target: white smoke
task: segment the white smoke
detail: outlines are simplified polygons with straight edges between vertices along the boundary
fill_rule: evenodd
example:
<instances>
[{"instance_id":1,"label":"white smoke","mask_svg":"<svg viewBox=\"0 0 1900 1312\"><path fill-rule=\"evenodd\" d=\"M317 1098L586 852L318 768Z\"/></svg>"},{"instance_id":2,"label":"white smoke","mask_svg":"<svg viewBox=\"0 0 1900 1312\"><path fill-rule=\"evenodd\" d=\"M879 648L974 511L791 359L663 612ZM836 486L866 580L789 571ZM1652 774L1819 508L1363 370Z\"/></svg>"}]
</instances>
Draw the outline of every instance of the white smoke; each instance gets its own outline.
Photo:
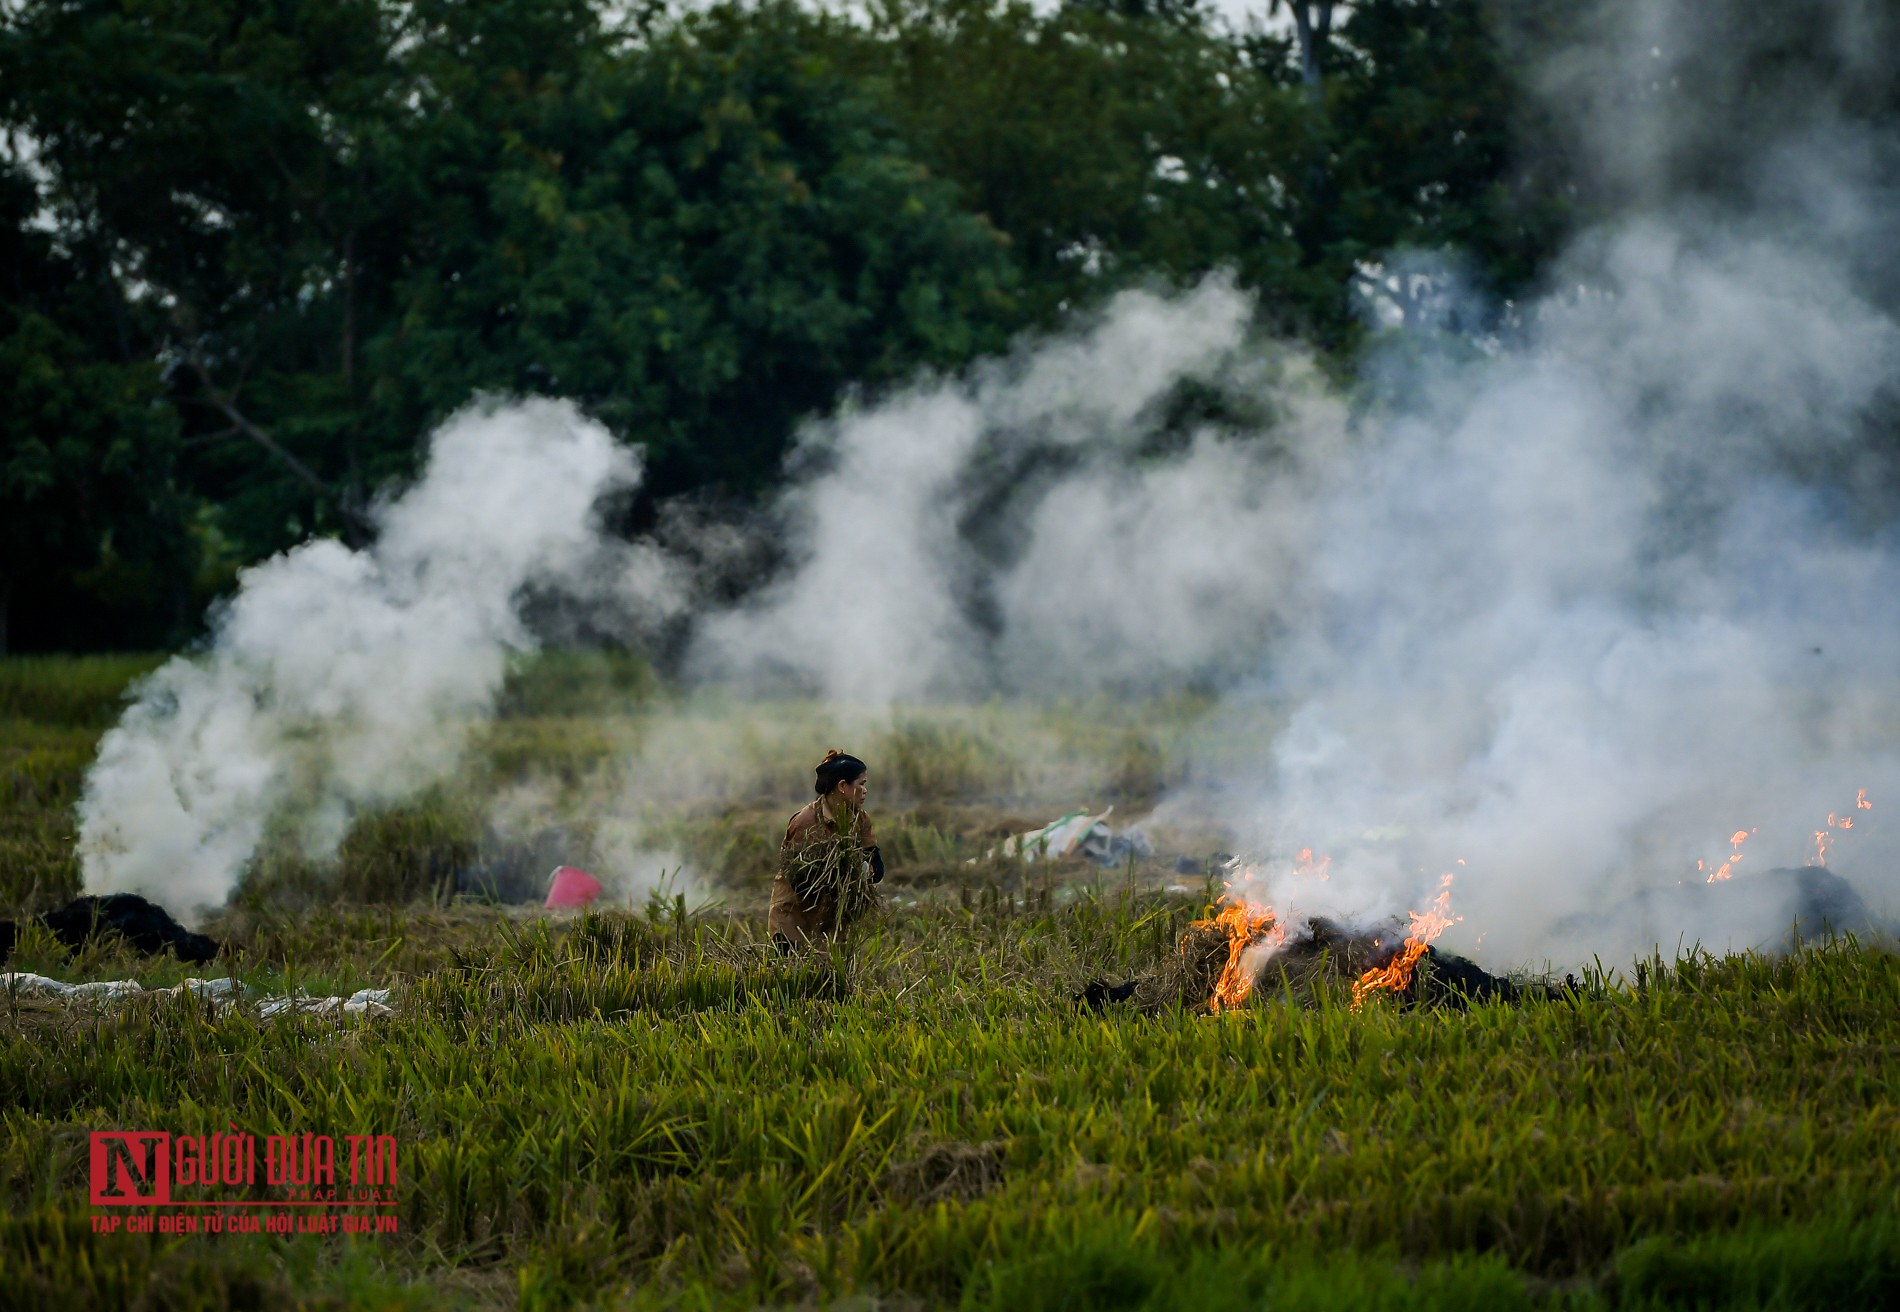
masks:
<instances>
[{"instance_id":1,"label":"white smoke","mask_svg":"<svg viewBox=\"0 0 1900 1312\"><path fill-rule=\"evenodd\" d=\"M1287 853L1306 845L1333 859L1326 886L1273 866L1253 895L1264 901L1371 918L1423 905L1441 873L1453 871L1465 945L1482 933L1502 959L1616 957L1647 946L1752 947L1786 931L1787 888L1741 877L1807 859L1828 814L1854 811L1858 788L1891 798L1900 776L1892 735L1900 705L1884 674L1900 653L1900 619L1884 601L1900 582L1892 538L1859 533L1825 491L1796 479L1793 459L1843 447L1880 390L1900 375L1900 329L1854 295L1828 264L1751 235L1683 233L1641 223L1611 237L1588 275L1599 295L1544 306L1525 351L1453 371L1436 405L1365 429L1363 445L1318 498L1320 536L1288 602L1298 617L1272 659L1266 690L1295 709L1267 761L1244 831L1257 851ZM1660 912L1624 899L1688 880L1727 857L1731 831L1753 830L1735 880L1702 900L1671 899ZM1895 845L1862 827L1843 851L1868 894L1892 897Z\"/></svg>"},{"instance_id":2,"label":"white smoke","mask_svg":"<svg viewBox=\"0 0 1900 1312\"><path fill-rule=\"evenodd\" d=\"M1745 226L1684 228L1655 218L1594 234L1562 273L1563 292L1528 308L1523 340L1509 351L1404 362L1354 421L1285 350L1247 341L1243 301L1219 280L1177 301L1131 293L1083 336L959 384L934 384L813 432L832 464L788 492L782 509L809 554L788 581L700 630L702 668L790 671L838 702L883 703L932 696L1163 689L1203 677L1284 711L1288 727L1247 762L1204 772L1162 815L1213 810L1248 850L1266 857L1251 896L1281 907L1371 921L1422 905L1448 870L1463 923L1450 941L1496 960L1618 958L1648 946L1752 947L1785 932L1788 888L1739 877L1807 860L1828 814L1900 793L1900 698L1884 677L1900 653L1900 564L1891 537L1857 528L1814 467L1852 463L1862 417L1900 373L1900 326L1859 297L1829 257ZM1171 452L1145 454L1169 388L1190 377L1257 394L1272 422L1259 431L1195 430ZM1707 900L1615 909L1620 900L1712 870L1736 829L1753 830L1735 880ZM1836 849L1873 900L1892 897L1893 845L1866 814ZM982 506L1011 520L1013 540L987 555L970 523ZM1028 450L1064 452L998 491L989 471ZM1305 847L1332 858L1325 882L1296 872L1290 856Z\"/></svg>"},{"instance_id":3,"label":"white smoke","mask_svg":"<svg viewBox=\"0 0 1900 1312\"><path fill-rule=\"evenodd\" d=\"M651 598L655 574L643 554L602 537L597 512L601 499L638 483L636 456L566 404L537 402L463 411L434 433L420 481L373 512L381 533L373 546L359 552L329 539L309 542L245 572L205 655L174 658L142 684L135 704L103 741L81 802L80 850L89 891L146 890L188 907L223 901L273 823L291 803L303 838L319 853L334 850L355 810L415 796L456 768L468 729L490 713L508 655L535 644L520 614L527 589L599 600L625 588Z\"/></svg>"},{"instance_id":4,"label":"white smoke","mask_svg":"<svg viewBox=\"0 0 1900 1312\"><path fill-rule=\"evenodd\" d=\"M1900 799L1900 693L1887 676L1900 656L1900 562L1892 532L1868 528L1869 416L1900 381L1900 325L1858 285L1873 243L1891 240L1859 175L1867 143L1804 118L1767 155L1801 165L1723 202L1675 198L1664 170L1710 125L1658 121L1683 106L1639 91L1597 111L1609 174L1642 208L1586 234L1552 276L1552 291L1515 311L1511 342L1444 343L1407 331L1374 363L1355 403L1328 399L1294 354L1248 338L1246 303L1219 279L1178 300L1124 294L1092 328L958 383L935 383L813 430L804 455L829 461L788 492L781 509L801 552L798 570L757 603L701 629L702 665L728 672L774 668L838 698L874 703L944 694L1150 690L1205 680L1284 712L1288 727L1248 764L1204 770L1165 810L1215 812L1264 863L1256 897L1357 918L1403 915L1455 871L1456 942L1499 961L1617 959L1650 946L1753 947L1787 930L1788 885L1749 876L1809 859L1831 812L1860 816L1831 856L1880 910L1900 891L1900 847L1854 799ZM1693 42L1697 24L1684 9L1664 23L1638 12L1606 49L1642 83L1650 41ZM1253 404L1266 420L1168 427L1169 405L1187 382ZM1736 878L1702 897L1631 898L1696 883L1750 830ZM1327 880L1295 874L1291 854L1309 847L1332 857Z\"/></svg>"},{"instance_id":5,"label":"white smoke","mask_svg":"<svg viewBox=\"0 0 1900 1312\"><path fill-rule=\"evenodd\" d=\"M1764 873L1818 859L1817 830L1836 841L1828 857L1881 912L1900 894L1900 846L1877 819L1900 783L1900 691L1888 676L1900 651L1900 558L1869 427L1900 381L1900 332L1880 277L1891 242L1891 194L1876 179L1894 144L1835 116L1850 80L1870 74L1853 7L1811 14L1810 49L1839 59L1843 86L1774 85L1773 62L1716 35L1740 8L1607 4L1588 27L1592 43L1547 68L1549 90L1579 126L1581 153L1630 212L1584 236L1552 276L1552 291L1524 310L1523 342L1492 360L1407 367L1391 409L1360 425L1361 449L1317 502L1324 536L1299 578L1287 633L1256 693L1288 704L1291 724L1261 764L1243 832L1267 860L1250 895L1266 902L1370 918L1421 906L1445 871L1464 919L1453 940L1504 961L1622 959L1635 950L1756 947L1784 939L1798 905L1791 882ZM1296 872L1285 855L1308 844L1333 859L1325 882ZM1706 885L1743 834L1732 880Z\"/></svg>"},{"instance_id":6,"label":"white smoke","mask_svg":"<svg viewBox=\"0 0 1900 1312\"><path fill-rule=\"evenodd\" d=\"M930 695L981 693L992 687L994 654L982 610L1000 603L1007 634L1023 630L1008 621L1020 612L1046 612L1053 620L1076 599L1095 607L1105 598L1100 579L1034 593L1034 575L999 571L970 530L973 517L991 519L986 531L1009 532L1016 505L1010 475L1033 488L1051 476L1033 467L1038 460L1094 471L1103 458L1122 467L1130 454L1119 442L1139 436L1151 411L1181 379L1218 371L1241 346L1249 305L1225 280L1213 280L1179 301L1139 292L1119 296L1092 330L975 371L970 379L929 384L809 431L797 463L824 463L825 472L793 485L781 500L781 518L790 525L796 562L790 575L743 608L709 618L699 633L697 668L730 679L785 673L837 702L879 705ZM1083 539L1103 544L1119 513L1110 484L1094 486ZM1053 541L1031 525L1032 540Z\"/></svg>"}]
</instances>

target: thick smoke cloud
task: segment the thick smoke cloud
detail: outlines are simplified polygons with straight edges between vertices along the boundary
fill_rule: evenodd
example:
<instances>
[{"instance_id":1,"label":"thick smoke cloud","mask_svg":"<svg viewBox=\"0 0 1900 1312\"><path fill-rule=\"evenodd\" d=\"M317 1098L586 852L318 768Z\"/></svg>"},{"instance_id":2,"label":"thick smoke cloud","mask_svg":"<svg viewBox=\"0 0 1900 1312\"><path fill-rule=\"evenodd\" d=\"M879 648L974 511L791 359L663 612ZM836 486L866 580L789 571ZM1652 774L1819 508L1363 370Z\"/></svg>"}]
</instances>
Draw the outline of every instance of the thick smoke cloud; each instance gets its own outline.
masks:
<instances>
[{"instance_id":1,"label":"thick smoke cloud","mask_svg":"<svg viewBox=\"0 0 1900 1312\"><path fill-rule=\"evenodd\" d=\"M1853 810L1858 787L1891 797L1900 769L1890 743L1898 705L1884 677L1900 647L1891 598L1900 575L1891 537L1857 532L1833 495L1797 476L1807 459L1852 442L1857 420L1900 369L1900 335L1825 265L1750 234L1684 233L1641 223L1608 238L1587 270L1593 296L1544 305L1524 350L1449 371L1413 411L1366 424L1355 459L1321 493L1316 547L1287 600L1299 613L1264 676L1263 693L1286 700L1292 718L1265 765L1247 830L1257 850L1283 853L1305 845L1333 858L1326 887L1281 870L1254 894L1263 900L1370 917L1420 905L1441 872L1454 871L1467 946L1481 933L1504 958L1619 956L1649 945L1753 946L1787 930L1785 889L1747 876L1805 860L1827 815ZM1628 902L1725 859L1734 830L1753 830L1735 879L1708 898ZM1893 850L1863 828L1847 856L1882 895Z\"/></svg>"},{"instance_id":2,"label":"thick smoke cloud","mask_svg":"<svg viewBox=\"0 0 1900 1312\"><path fill-rule=\"evenodd\" d=\"M625 612L665 608L664 579L640 553L603 538L597 516L601 499L638 483L635 455L565 404L537 403L466 410L435 433L421 481L374 512L380 533L374 546L357 552L329 539L313 541L248 570L203 656L174 658L146 681L125 718L105 737L82 798L80 850L90 891L145 890L187 907L221 901L235 884L271 823L289 814L314 854L332 852L356 810L414 796L455 769L468 730L490 713L508 655L534 646L520 612L528 590L575 596Z\"/></svg>"},{"instance_id":3,"label":"thick smoke cloud","mask_svg":"<svg viewBox=\"0 0 1900 1312\"><path fill-rule=\"evenodd\" d=\"M1546 90L1579 128L1579 155L1626 211L1576 244L1510 350L1473 364L1405 365L1371 381L1390 406L1364 419L1354 470L1322 495L1323 544L1300 577L1298 619L1263 677L1262 694L1285 699L1292 720L1260 774L1248 834L1265 855L1252 897L1369 917L1421 906L1440 872L1453 871L1464 946L1481 941L1502 960L1620 958L1652 946L1750 947L1784 938L1795 910L1789 883L1763 873L1817 858L1816 830L1838 840L1830 859L1880 908L1893 909L1900 853L1876 820L1900 777L1892 736L1900 708L1889 675L1900 647L1887 433L1869 438L1900 377L1891 254L1894 140L1851 121L1842 108L1893 71L1868 64L1862 6L1810 7L1762 28L1710 6L1602 6L1583 46L1546 66ZM1284 854L1307 843L1333 858L1325 883L1295 872ZM1766 59L1738 31L1806 50L1807 60ZM1699 881L1732 854L1732 834L1745 834L1732 879L1710 890Z\"/></svg>"},{"instance_id":4,"label":"thick smoke cloud","mask_svg":"<svg viewBox=\"0 0 1900 1312\"><path fill-rule=\"evenodd\" d=\"M1618 959L1649 946L1753 947L1786 931L1789 888L1749 877L1808 859L1827 816L1897 792L1900 701L1884 676L1900 653L1900 564L1891 535L1858 524L1832 471L1855 468L1866 414L1900 375L1900 331L1823 252L1745 222L1686 226L1651 217L1591 235L1506 350L1400 336L1351 413L1283 350L1247 339L1245 302L1219 281L1177 301L1131 293L1081 338L964 383L936 384L812 432L812 452L831 463L789 493L782 511L809 554L786 583L700 629L702 668L793 675L838 701L1165 688L1196 678L1284 712L1288 726L1251 761L1203 774L1162 811L1217 821L1262 861L1250 896L1283 907L1373 921L1421 904L1447 870L1464 920L1451 941L1496 961ZM1185 380L1253 399L1265 428L1204 427L1156 454L1166 398ZM1892 848L1866 814L1835 853L1876 900L1889 897ZM1735 830L1753 830L1735 879L1705 899L1672 892L1728 857ZM1325 881L1296 871L1293 855L1307 847L1332 858ZM983 513L1012 525L1001 550L970 525Z\"/></svg>"},{"instance_id":5,"label":"thick smoke cloud","mask_svg":"<svg viewBox=\"0 0 1900 1312\"><path fill-rule=\"evenodd\" d=\"M824 470L799 482L782 506L801 568L758 602L701 630L707 668L789 673L836 699L1215 685L1283 711L1288 726L1256 760L1207 772L1163 809L1201 814L1263 858L1249 896L1373 920L1422 904L1442 872L1456 872L1457 937L1489 957L1573 961L1699 943L1717 949L1763 943L1787 930L1787 883L1751 877L1815 856L1814 831L1854 808L1860 827L1834 853L1878 904L1892 899L1895 848L1855 798L1895 796L1900 575L1869 422L1900 380L1900 330L1866 271L1880 267L1883 193L1870 170L1891 148L1830 117L1832 97L1762 104L1759 79L1738 76L1754 52L1711 39L1690 6L1606 8L1592 41L1548 70L1552 96L1588 107L1583 149L1628 212L1584 235L1550 281L1491 338L1447 340L1438 325L1489 318L1484 310L1428 318L1393 334L1350 403L1327 399L1295 355L1249 339L1247 306L1219 280L1177 300L1129 293L1079 337L814 429L803 457ZM1228 417L1184 432L1173 413L1185 387L1226 396ZM1731 855L1730 835L1747 830L1736 878L1696 898L1683 889ZM1718 142L1735 169L1716 184L1689 166ZM1449 274L1402 308L1459 300ZM1323 881L1291 858L1308 847L1332 858ZM1433 284L1429 259L1394 266Z\"/></svg>"},{"instance_id":6,"label":"thick smoke cloud","mask_svg":"<svg viewBox=\"0 0 1900 1312\"><path fill-rule=\"evenodd\" d=\"M1134 612L1113 602L1116 585L1100 568L1083 580L1047 577L1060 561L1017 563L1017 552L1100 551L1145 508L1120 503L1132 445L1151 429L1157 408L1183 379L1216 373L1233 362L1242 344L1250 306L1232 287L1218 279L1177 300L1141 293L1120 296L1089 331L1038 346L963 379L927 385L809 431L795 462L824 471L792 486L778 507L796 552L794 571L747 606L709 618L700 631L695 667L743 680L789 679L842 703L885 705L901 699L987 692L998 684L998 662L1020 653L1023 667L1005 686L1032 682L1025 670L1047 654L1008 645L1074 629L1078 604L1108 626L1093 660L1065 650L1051 670L1099 680L1115 661L1120 617ZM1042 520L1043 509L1058 500L1079 517L1061 532ZM1243 583L1241 573L1199 553L1216 572L1209 584Z\"/></svg>"}]
</instances>

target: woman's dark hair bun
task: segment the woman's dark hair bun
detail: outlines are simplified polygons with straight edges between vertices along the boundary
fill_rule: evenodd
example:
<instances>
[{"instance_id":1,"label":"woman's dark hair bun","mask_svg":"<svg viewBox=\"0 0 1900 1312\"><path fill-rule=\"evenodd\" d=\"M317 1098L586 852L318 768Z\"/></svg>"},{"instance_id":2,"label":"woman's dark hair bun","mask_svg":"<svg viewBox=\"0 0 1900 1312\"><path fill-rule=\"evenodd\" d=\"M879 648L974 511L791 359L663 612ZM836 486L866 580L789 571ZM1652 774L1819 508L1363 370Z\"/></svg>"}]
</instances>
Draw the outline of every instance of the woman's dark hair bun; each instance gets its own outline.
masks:
<instances>
[{"instance_id":1,"label":"woman's dark hair bun","mask_svg":"<svg viewBox=\"0 0 1900 1312\"><path fill-rule=\"evenodd\" d=\"M815 770L815 792L821 796L830 793L838 784L853 781L865 773L868 767L859 759L834 748L828 750Z\"/></svg>"}]
</instances>

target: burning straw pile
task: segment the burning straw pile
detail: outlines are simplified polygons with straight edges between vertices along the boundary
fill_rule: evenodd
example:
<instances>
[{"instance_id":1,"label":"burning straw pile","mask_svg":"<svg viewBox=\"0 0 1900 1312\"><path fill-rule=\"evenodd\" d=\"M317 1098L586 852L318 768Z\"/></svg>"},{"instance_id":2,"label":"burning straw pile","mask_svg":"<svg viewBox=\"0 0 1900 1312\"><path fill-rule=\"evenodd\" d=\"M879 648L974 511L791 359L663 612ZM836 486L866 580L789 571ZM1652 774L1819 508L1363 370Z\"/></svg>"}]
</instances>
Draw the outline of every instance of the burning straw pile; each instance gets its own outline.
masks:
<instances>
[{"instance_id":1,"label":"burning straw pile","mask_svg":"<svg viewBox=\"0 0 1900 1312\"><path fill-rule=\"evenodd\" d=\"M1351 985L1351 1007L1356 1011L1383 993L1409 1004L1450 1005L1486 1000L1518 1001L1527 990L1509 980L1490 975L1470 961L1434 949L1430 944L1456 920L1449 911L1450 875L1425 910L1412 912L1410 928L1358 933L1320 916L1296 925L1283 921L1273 908L1251 904L1229 893L1218 913L1192 923L1162 975L1163 994L1217 1013L1244 1005L1263 980L1277 980L1290 994L1307 997L1325 987Z\"/></svg>"}]
</instances>

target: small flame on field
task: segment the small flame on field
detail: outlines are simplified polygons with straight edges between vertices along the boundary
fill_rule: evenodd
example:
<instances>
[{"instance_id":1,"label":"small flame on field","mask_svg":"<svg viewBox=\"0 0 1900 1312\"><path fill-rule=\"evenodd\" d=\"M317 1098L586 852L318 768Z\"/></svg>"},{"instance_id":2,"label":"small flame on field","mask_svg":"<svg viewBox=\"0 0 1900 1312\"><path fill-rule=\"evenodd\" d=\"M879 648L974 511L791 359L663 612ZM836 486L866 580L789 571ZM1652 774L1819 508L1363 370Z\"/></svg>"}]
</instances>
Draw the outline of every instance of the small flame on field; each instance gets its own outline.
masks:
<instances>
[{"instance_id":1,"label":"small flame on field","mask_svg":"<svg viewBox=\"0 0 1900 1312\"><path fill-rule=\"evenodd\" d=\"M1411 927L1403 948L1387 965L1365 971L1354 983L1352 1009L1358 1011L1368 996L1377 991L1401 992L1409 986L1417 963L1431 942L1452 924L1463 918L1450 915L1450 890L1454 875L1448 871L1441 878L1437 895L1425 910L1411 912Z\"/></svg>"},{"instance_id":2,"label":"small flame on field","mask_svg":"<svg viewBox=\"0 0 1900 1312\"><path fill-rule=\"evenodd\" d=\"M1240 1006L1250 994L1254 983L1252 972L1243 968L1242 958L1256 943L1274 948L1284 941L1285 931L1271 907L1254 908L1231 893L1223 895L1227 905L1213 917L1192 922L1191 929L1218 928L1227 935L1227 958L1208 1001L1209 1009L1214 1013Z\"/></svg>"},{"instance_id":3,"label":"small flame on field","mask_svg":"<svg viewBox=\"0 0 1900 1312\"><path fill-rule=\"evenodd\" d=\"M1855 829L1856 821L1852 813L1829 813L1824 827L1811 832L1815 850L1805 863L1812 867L1826 867L1828 854L1838 840L1841 833ZM1742 858L1742 844L1758 830L1752 829L1735 831L1730 840L1732 852L1729 858L1711 872L1703 860L1696 861L1696 871L1706 874L1707 882L1713 883L1730 879ZM1854 811L1872 810L1872 803L1867 799L1865 787L1857 790Z\"/></svg>"},{"instance_id":4,"label":"small flame on field","mask_svg":"<svg viewBox=\"0 0 1900 1312\"><path fill-rule=\"evenodd\" d=\"M1814 831L1815 853L1807 862L1808 866L1826 867L1828 851L1838 839L1838 831L1846 831L1855 828L1855 822L1852 816L1829 813L1825 828ZM1855 810L1869 810L1873 805L1866 799L1866 788L1860 788L1857 793Z\"/></svg>"},{"instance_id":5,"label":"small flame on field","mask_svg":"<svg viewBox=\"0 0 1900 1312\"><path fill-rule=\"evenodd\" d=\"M1711 883L1726 880L1732 877L1734 868L1742 858L1741 847L1753 831L1737 829L1730 839L1732 851L1730 858L1708 876L1707 882ZM1698 861L1697 865L1698 871L1705 869L1704 862Z\"/></svg>"},{"instance_id":6,"label":"small flame on field","mask_svg":"<svg viewBox=\"0 0 1900 1312\"><path fill-rule=\"evenodd\" d=\"M1295 860L1295 873L1306 876L1316 876L1322 880L1329 880L1330 855L1322 855L1315 861L1313 849L1309 848L1300 849Z\"/></svg>"}]
</instances>

